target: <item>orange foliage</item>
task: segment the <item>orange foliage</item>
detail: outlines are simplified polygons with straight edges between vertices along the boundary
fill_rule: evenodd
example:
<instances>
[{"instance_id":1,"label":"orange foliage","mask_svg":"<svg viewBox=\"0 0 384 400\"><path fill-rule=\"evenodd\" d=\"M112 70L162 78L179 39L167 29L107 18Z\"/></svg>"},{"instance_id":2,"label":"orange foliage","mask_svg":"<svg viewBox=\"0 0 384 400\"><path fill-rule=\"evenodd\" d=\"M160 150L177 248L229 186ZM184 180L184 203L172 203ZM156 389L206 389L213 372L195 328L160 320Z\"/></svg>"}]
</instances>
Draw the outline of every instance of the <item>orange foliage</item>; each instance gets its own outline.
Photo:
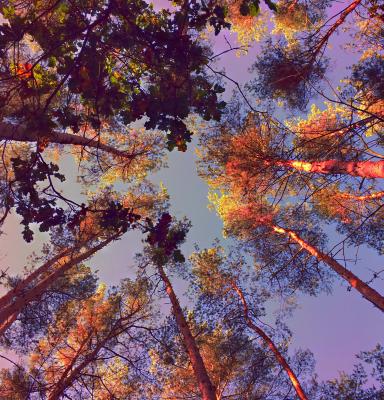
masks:
<instances>
[{"instance_id":1,"label":"orange foliage","mask_svg":"<svg viewBox=\"0 0 384 400\"><path fill-rule=\"evenodd\" d=\"M267 13L262 12L255 16L245 16L240 13L240 9L242 1L240 0L232 0L227 2L228 10L228 18L232 26L232 30L237 34L238 40L241 44L245 46L249 45L253 41L258 41L262 39L267 33L267 24L266 19Z\"/></svg>"},{"instance_id":2,"label":"orange foliage","mask_svg":"<svg viewBox=\"0 0 384 400\"><path fill-rule=\"evenodd\" d=\"M363 205L357 202L352 198L347 196L347 194L330 189L331 190L324 189L314 194L314 199L316 203L316 207L320 210L320 212L327 216L340 221L343 223L348 224L352 223L358 215L362 215L363 209Z\"/></svg>"},{"instance_id":3,"label":"orange foliage","mask_svg":"<svg viewBox=\"0 0 384 400\"><path fill-rule=\"evenodd\" d=\"M264 126L259 127L250 122L240 134L233 137L228 147L228 155L227 160L224 166L224 173L221 179L225 181L228 187L229 185L232 191L245 193L255 188L259 194L268 190L272 177L269 166L273 165L273 155L270 151L269 146L270 141L268 128Z\"/></svg>"},{"instance_id":4,"label":"orange foliage","mask_svg":"<svg viewBox=\"0 0 384 400\"><path fill-rule=\"evenodd\" d=\"M39 152L43 152L46 149L50 142L50 138L47 136L40 136L38 139L37 144L37 148Z\"/></svg>"},{"instance_id":5,"label":"orange foliage","mask_svg":"<svg viewBox=\"0 0 384 400\"><path fill-rule=\"evenodd\" d=\"M96 215L97 214L88 212L81 220L79 224L79 234L83 240L83 238L85 239L93 236L98 227L98 224Z\"/></svg>"},{"instance_id":6,"label":"orange foliage","mask_svg":"<svg viewBox=\"0 0 384 400\"><path fill-rule=\"evenodd\" d=\"M16 75L21 79L28 79L33 77L33 68L32 70L33 65L31 63L27 62L28 63L18 63L16 69Z\"/></svg>"},{"instance_id":7,"label":"orange foliage","mask_svg":"<svg viewBox=\"0 0 384 400\"><path fill-rule=\"evenodd\" d=\"M301 120L297 125L297 134L302 137L306 137L308 139L312 139L325 136L328 138L334 134L338 134L340 129L344 126L339 114L334 110L330 108L320 112L317 108L312 107L311 114L307 120Z\"/></svg>"},{"instance_id":8,"label":"orange foliage","mask_svg":"<svg viewBox=\"0 0 384 400\"><path fill-rule=\"evenodd\" d=\"M79 359L83 359L91 355L103 340L108 333L110 323L109 321L114 312L115 308L113 299L104 299L105 288L101 285L95 295L79 304L69 303L67 312L75 316L75 323L67 317L66 311L58 318L55 324L50 327L47 336L40 341L35 351L30 357L30 363L32 367L43 368L46 382L54 390L57 383L67 378Z\"/></svg>"}]
</instances>

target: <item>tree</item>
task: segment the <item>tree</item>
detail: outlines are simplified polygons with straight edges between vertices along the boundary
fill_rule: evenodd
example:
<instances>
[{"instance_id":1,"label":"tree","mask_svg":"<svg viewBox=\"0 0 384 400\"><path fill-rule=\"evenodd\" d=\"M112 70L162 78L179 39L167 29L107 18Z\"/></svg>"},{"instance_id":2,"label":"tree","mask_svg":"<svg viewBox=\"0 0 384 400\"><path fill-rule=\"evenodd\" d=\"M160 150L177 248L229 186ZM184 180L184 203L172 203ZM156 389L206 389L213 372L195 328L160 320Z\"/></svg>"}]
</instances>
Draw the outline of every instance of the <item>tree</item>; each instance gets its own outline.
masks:
<instances>
[{"instance_id":1,"label":"tree","mask_svg":"<svg viewBox=\"0 0 384 400\"><path fill-rule=\"evenodd\" d=\"M319 91L319 82L324 78L327 67L327 61L324 56L326 47L330 39L340 27L344 25L349 17L355 14L359 15L359 11L366 5L361 0L357 0L352 2L346 7L325 21L320 21L325 15L324 11L329 2L321 2L314 9L311 18L314 24L302 24L299 30L290 33L288 39L278 39L274 44L271 39L266 45L264 50L253 65L253 71L257 73L257 78L251 82L249 86L250 90L261 98L265 98L269 100L279 99L285 102L288 107L301 110L305 109L311 97ZM295 22L295 13L301 16L308 15L307 9L313 9L304 2L287 2L285 6L287 11L289 6L291 17ZM359 18L364 19L364 14Z\"/></svg>"},{"instance_id":2,"label":"tree","mask_svg":"<svg viewBox=\"0 0 384 400\"><path fill-rule=\"evenodd\" d=\"M91 2L68 2L53 4L45 1L38 4L29 5L6 2L3 9L3 15L7 22L2 27L2 72L4 84L3 99L5 116L17 118L17 131L21 134L21 125L43 137L49 136L52 129L70 127L75 134L88 125L97 130L104 119L119 116L127 123L140 119L144 114L148 116L147 128L157 127L170 131L170 146L174 147L178 134L182 143L190 138L182 119L188 116L190 106L209 119L218 113L215 90L202 72L208 50L199 42L193 40L194 33L204 28L209 19L219 11L205 8L197 2L195 9L178 5L173 12L162 10L157 12L145 2L105 1L95 4ZM203 91L206 95L201 97L198 91Z\"/></svg>"},{"instance_id":3,"label":"tree","mask_svg":"<svg viewBox=\"0 0 384 400\"><path fill-rule=\"evenodd\" d=\"M285 212L285 214L272 211L271 208L255 203L240 203L239 198L226 196L221 199L215 200L216 206L224 221L226 233L240 238L248 243L256 262L260 262L260 266L271 281L276 280L279 287L283 281L283 291L293 292L298 289L315 294L327 274L319 269L319 264L324 263L356 290L365 298L382 311L384 310L384 297L352 272L339 263L336 259L321 249L323 242L319 228L310 228L310 215L302 212ZM304 217L308 218L304 224L299 222ZM292 224L300 229L296 230L291 229ZM272 249L268 248L273 244L278 247ZM309 257L314 257L313 263Z\"/></svg>"},{"instance_id":4,"label":"tree","mask_svg":"<svg viewBox=\"0 0 384 400\"><path fill-rule=\"evenodd\" d=\"M3 330L3 334L1 338L1 344L4 348L8 348L13 351L23 354L35 344L35 340L46 333L49 325L54 323L55 315L62 306L69 301L81 301L91 296L95 291L97 284L97 278L88 266L82 264L78 264L65 272L48 288L39 296L37 296L26 304L17 315L14 315L15 321L9 323L7 328ZM18 281L17 277L8 277L8 286L14 287Z\"/></svg>"},{"instance_id":5,"label":"tree","mask_svg":"<svg viewBox=\"0 0 384 400\"><path fill-rule=\"evenodd\" d=\"M197 310L190 310L188 314L188 321L199 345L199 348L216 388L216 398L221 399L243 399L250 400L255 398L269 400L275 400L294 395L292 388L281 369L267 350L244 331L240 329L231 329L209 315L204 316ZM153 374L157 379L158 388L154 391L160 398L195 399L201 398L194 375L176 326L170 322L162 327L162 334L156 337L160 343L151 351L152 364L151 369ZM291 362L303 375L308 368L309 354L298 354Z\"/></svg>"},{"instance_id":6,"label":"tree","mask_svg":"<svg viewBox=\"0 0 384 400\"><path fill-rule=\"evenodd\" d=\"M30 396L39 396L38 398L58 399L71 394L85 398L107 399L125 398L135 392L138 385L135 380L135 373L129 362L135 360L141 331L139 325L145 326L151 315L151 300L145 282L125 280L117 290L106 296L106 288L101 284L90 297L81 301L70 300L57 312L55 320L49 327L47 333L40 340L29 356L29 368L22 372L27 378L23 390ZM16 368L13 372L3 372L2 377L8 384L2 385L3 397L9 396L17 385L21 370ZM121 346L123 340L125 345Z\"/></svg>"},{"instance_id":7,"label":"tree","mask_svg":"<svg viewBox=\"0 0 384 400\"><path fill-rule=\"evenodd\" d=\"M244 260L241 258L231 258L227 259L222 249L215 247L192 255L193 271L197 278L202 291L219 297L232 296L237 296L242 308L242 316L246 324L256 335L261 337L264 342L270 349L273 353L277 361L287 374L294 388L299 399L304 400L308 398L300 382L284 356L267 333L255 323L255 321L251 316L251 312L242 287L243 286L239 281L239 276L244 275L243 266Z\"/></svg>"},{"instance_id":8,"label":"tree","mask_svg":"<svg viewBox=\"0 0 384 400\"><path fill-rule=\"evenodd\" d=\"M311 194L318 192L314 199L319 199L324 187L329 188L328 181L317 180L316 171L311 170L313 165L318 166L324 174L329 173L323 165L331 165L328 161L307 162L287 160L285 154L294 153L289 147L289 137L285 130L268 118L249 115L243 122L233 127L224 125L201 140L204 146L202 154L201 171L213 189L222 191L222 196L213 195L213 201L218 212L224 221L226 231L251 243L250 247L257 251L256 259L262 261L266 271L271 270L270 278L274 279L288 271L288 266L301 264L298 274L291 275L285 283L294 288L303 288L314 294L322 275L318 270L318 262L326 264L366 298L383 311L383 296L360 279L323 250L324 242L320 228L316 226L319 206L310 204ZM266 247L276 240L271 237L282 235L287 239L282 243L278 239L280 255ZM287 168L304 171L309 177L288 173ZM308 263L303 251L318 260L315 264ZM297 207L291 206L288 201L297 202L301 201ZM352 165L356 162L345 161L341 165ZM223 139L219 147L215 144L219 137ZM356 225L352 225L348 230L353 232ZM348 221L343 219L343 225L348 225ZM370 227L375 229L376 224L372 223ZM339 161L335 161L333 165L339 165ZM363 236L358 234L360 241ZM260 245L260 238L264 243ZM378 206L377 211L382 207Z\"/></svg>"},{"instance_id":9,"label":"tree","mask_svg":"<svg viewBox=\"0 0 384 400\"><path fill-rule=\"evenodd\" d=\"M1 309L0 314L1 327L0 332L2 335L18 317L21 311L31 303L42 297L55 283L59 279L77 265L85 261L113 241L120 239L129 228L138 228L139 215L117 203L112 202L105 208L105 202L110 200L108 191L106 199L102 194L94 198L88 209L83 208L82 212L76 215L72 222L70 229L63 227L57 230L51 241L52 246L49 256L42 265L31 272L23 279L11 278L10 283L11 289L0 300ZM160 207L164 199L150 192L139 192L135 194L131 192L126 197L121 199L122 205L126 202L140 211L141 215L148 219L156 213L156 207ZM145 223L140 229L146 229Z\"/></svg>"},{"instance_id":10,"label":"tree","mask_svg":"<svg viewBox=\"0 0 384 400\"><path fill-rule=\"evenodd\" d=\"M0 52L0 227L12 211L20 215L24 240L31 243L36 228L48 234L50 242L20 277L1 272L0 278L8 291L0 299L0 331L2 347L23 357L20 365L11 357L0 355L14 366L0 372L1 399L164 399L255 400L355 398L368 399L382 396L382 348L361 354L359 358L370 365L379 386L367 387L368 374L359 363L351 375L344 374L337 380L319 383L314 371L314 360L310 351L288 349L292 334L286 325L299 291L312 296L331 289L332 280L337 276L383 312L384 298L370 283L380 275L377 271L367 283L328 244L325 223L343 234L342 247L367 245L382 253L384 244L383 217L383 83L378 77L384 72L382 31L383 7L377 0L355 0L338 9L330 1L284 0L232 0L224 1L176 0L169 9L159 9L143 0L19 1L1 1ZM190 223L171 218L166 190L151 184L151 174L165 165L166 151L185 151L195 129L202 121L199 171L210 186L210 201L224 222L224 233L236 247L226 256L217 241L213 248L195 252L187 262L181 251ZM108 289L83 262L133 229L146 235L144 248L133 268L136 276ZM254 79L244 88L215 65L220 56L234 50L245 54L251 41L263 39L273 26L253 66ZM327 87L328 46L341 31L346 44L360 53L339 88ZM66 173L64 154L71 154L78 166L77 179L82 191L81 199L69 196L64 189ZM237 48L227 40L228 48L214 55L210 38L226 29L234 31L240 44ZM235 84L239 94L228 106L221 99L224 78ZM288 114L305 110L313 96L320 95L327 101L312 107L307 115ZM277 301L282 306L269 326L263 320ZM181 298L178 280L188 287L189 298ZM274 100L286 108L274 115ZM253 257L252 269L244 260ZM275 116L289 118L283 123Z\"/></svg>"},{"instance_id":11,"label":"tree","mask_svg":"<svg viewBox=\"0 0 384 400\"><path fill-rule=\"evenodd\" d=\"M21 312L30 302L34 301L43 295L53 283L67 271L76 265L82 262L109 243L113 240L118 238L119 234L113 236L105 240L98 245L83 253L74 257L62 256L49 261L40 267L37 274L37 283L33 286L28 288L34 280L29 277L36 278L33 273L23 281L19 283L5 295L1 299L2 309L0 313L0 334L3 335L13 322L15 322ZM53 270L50 272L48 267L53 267ZM66 252L71 256L72 251Z\"/></svg>"},{"instance_id":12,"label":"tree","mask_svg":"<svg viewBox=\"0 0 384 400\"><path fill-rule=\"evenodd\" d=\"M290 395L292 387L275 358L271 354L264 341L255 340L247 331L244 319L236 301L237 297L230 294L222 280L228 281L227 276L220 280L214 265L204 258L206 270L196 266L196 258L201 254L193 255L192 269L190 263L176 265L171 269L172 265L166 265L170 271L191 282L189 293L193 295L195 306L184 311L189 328L194 338L212 383L216 389L216 399L279 399ZM156 334L153 347L150 352L152 361L151 372L156 378L151 399L157 393L160 399L171 398L186 398L199 399L198 381L187 353L184 338L181 334L175 318L168 318ZM303 375L312 369L312 360L308 352L300 352L289 361ZM262 314L263 288L252 298L259 299L257 306L251 309L258 309L257 318ZM281 352L285 351L286 342L279 345ZM148 269L148 261L142 264ZM275 335L282 334L276 328Z\"/></svg>"},{"instance_id":13,"label":"tree","mask_svg":"<svg viewBox=\"0 0 384 400\"><path fill-rule=\"evenodd\" d=\"M183 261L183 257L178 247L184 240L186 234L187 226L183 225L171 227L172 217L167 213L163 213L158 222L151 230L147 240L153 251L152 257L154 265L165 287L165 290L171 302L174 316L179 330L183 338L183 342L187 351L203 400L216 400L216 390L211 381L197 345L187 321L184 315L178 299L174 291L171 283L164 269L164 265L171 260L178 261Z\"/></svg>"},{"instance_id":14,"label":"tree","mask_svg":"<svg viewBox=\"0 0 384 400\"><path fill-rule=\"evenodd\" d=\"M108 179L121 177L126 180L142 179L148 171L157 169L166 143L170 151L175 147L184 151L191 135L184 121L189 114L196 113L208 120L219 119L224 103L218 101L218 95L224 89L205 73L205 66L209 59L210 51L201 40L195 40L195 36L211 22L219 32L224 23L220 15L221 6L209 8L197 2L193 7L179 5L172 11L156 11L144 1L60 2L53 4L49 1L30 4L7 1L2 3L2 14L4 21L1 27L1 94L0 139L3 145L1 176L3 192L0 204L3 212L1 224L13 207L22 216L25 227L24 236L27 241L33 240L29 223L39 222L41 231L69 222L62 207L66 204L72 212L81 211L81 205L61 194L56 179L64 182L65 176L57 171L59 166L46 162L42 154L53 147L68 145L79 149L80 161L91 160L83 166L83 183L109 172ZM128 128L135 121L143 122L148 132ZM162 134L149 131L155 128L162 130Z\"/></svg>"}]
</instances>

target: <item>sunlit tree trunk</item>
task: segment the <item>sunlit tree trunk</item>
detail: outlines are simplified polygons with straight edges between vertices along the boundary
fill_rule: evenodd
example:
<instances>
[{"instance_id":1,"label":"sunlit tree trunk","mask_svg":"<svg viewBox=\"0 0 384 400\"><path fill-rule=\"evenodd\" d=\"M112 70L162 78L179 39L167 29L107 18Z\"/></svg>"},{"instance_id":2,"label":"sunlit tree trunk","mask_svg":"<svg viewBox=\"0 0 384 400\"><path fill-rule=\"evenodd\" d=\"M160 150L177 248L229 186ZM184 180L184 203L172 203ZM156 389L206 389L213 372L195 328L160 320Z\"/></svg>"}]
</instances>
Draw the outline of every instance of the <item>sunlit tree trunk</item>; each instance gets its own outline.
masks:
<instances>
[{"instance_id":1,"label":"sunlit tree trunk","mask_svg":"<svg viewBox=\"0 0 384 400\"><path fill-rule=\"evenodd\" d=\"M332 257L322 252L304 240L294 231L277 226L270 225L274 232L288 236L290 238L313 256L327 264L335 272L346 281L364 297L381 310L384 311L384 297L354 274L339 263Z\"/></svg>"},{"instance_id":2,"label":"sunlit tree trunk","mask_svg":"<svg viewBox=\"0 0 384 400\"><path fill-rule=\"evenodd\" d=\"M202 400L216 400L215 389L208 375L205 365L190 329L184 315L176 295L173 290L173 288L162 266L158 265L157 267L161 278L164 284L172 305L173 311L177 325L183 337L183 341L188 353L194 372L197 381L202 395Z\"/></svg>"},{"instance_id":3,"label":"sunlit tree trunk","mask_svg":"<svg viewBox=\"0 0 384 400\"><path fill-rule=\"evenodd\" d=\"M16 311L15 313L11 315L0 323L0 336L5 332L6 332L9 327L16 321L18 314Z\"/></svg>"},{"instance_id":4,"label":"sunlit tree trunk","mask_svg":"<svg viewBox=\"0 0 384 400\"><path fill-rule=\"evenodd\" d=\"M0 335L3 335L10 325L6 322L11 318L13 318L12 322L16 319L12 316L18 315L23 309L26 306L32 301L38 298L60 277L67 271L74 266L84 261L95 253L100 250L111 242L119 237L122 233L117 233L96 246L73 258L59 266L51 273L45 277L33 287L27 291L20 293L14 300L14 296L10 296L10 303L0 309Z\"/></svg>"},{"instance_id":5,"label":"sunlit tree trunk","mask_svg":"<svg viewBox=\"0 0 384 400\"><path fill-rule=\"evenodd\" d=\"M241 302L243 306L243 310L244 316L247 326L263 339L267 344L274 354L278 362L287 374L300 400L308 400L308 399L297 377L284 357L274 343L270 337L260 328L256 325L254 323L250 317L247 303L243 293L240 287L232 280L230 283L232 287L239 297Z\"/></svg>"},{"instance_id":6,"label":"sunlit tree trunk","mask_svg":"<svg viewBox=\"0 0 384 400\"><path fill-rule=\"evenodd\" d=\"M102 151L117 156L127 158L134 158L137 154L132 154L119 150L112 146L106 144L94 138L89 138L73 134L54 131L50 131L47 137L50 143L59 144L87 147ZM8 140L26 142L37 142L41 138L37 132L29 131L23 125L19 126L9 123L2 122L0 125L0 140Z\"/></svg>"},{"instance_id":7,"label":"sunlit tree trunk","mask_svg":"<svg viewBox=\"0 0 384 400\"><path fill-rule=\"evenodd\" d=\"M341 24L343 24L348 15L352 13L361 2L361 0L355 0L355 1L351 3L348 7L344 9L339 16L339 17L333 24L321 39L319 43L317 45L314 52L314 55L317 55L326 44L331 36Z\"/></svg>"},{"instance_id":8,"label":"sunlit tree trunk","mask_svg":"<svg viewBox=\"0 0 384 400\"><path fill-rule=\"evenodd\" d=\"M271 161L266 164L271 165L280 166L286 168L291 168L300 171L323 174L336 174L356 176L367 178L384 178L384 160L376 161L349 161L329 160L313 162L289 160L280 160L276 161Z\"/></svg>"},{"instance_id":9,"label":"sunlit tree trunk","mask_svg":"<svg viewBox=\"0 0 384 400\"><path fill-rule=\"evenodd\" d=\"M384 191L380 191L378 192L372 193L365 195L357 195L346 193L336 193L336 195L340 197L354 200L363 202L369 200L373 200L378 199L384 197Z\"/></svg>"},{"instance_id":10,"label":"sunlit tree trunk","mask_svg":"<svg viewBox=\"0 0 384 400\"><path fill-rule=\"evenodd\" d=\"M63 258L69 255L70 253L75 251L75 249L67 248L51 259L42 265L30 274L24 279L17 283L15 287L13 288L0 298L0 309L4 307L16 296L20 295L26 288L30 284L41 275L47 272L51 266L58 262Z\"/></svg>"}]
</instances>

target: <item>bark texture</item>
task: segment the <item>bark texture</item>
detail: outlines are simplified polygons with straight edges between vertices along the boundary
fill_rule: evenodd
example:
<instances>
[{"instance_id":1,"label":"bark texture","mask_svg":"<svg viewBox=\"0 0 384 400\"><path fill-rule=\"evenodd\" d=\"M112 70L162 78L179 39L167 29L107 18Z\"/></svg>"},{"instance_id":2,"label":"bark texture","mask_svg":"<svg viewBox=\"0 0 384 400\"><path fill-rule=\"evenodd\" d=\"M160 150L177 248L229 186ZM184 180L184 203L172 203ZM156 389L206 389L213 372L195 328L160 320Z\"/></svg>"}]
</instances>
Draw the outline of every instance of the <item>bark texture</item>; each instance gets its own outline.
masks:
<instances>
[{"instance_id":1,"label":"bark texture","mask_svg":"<svg viewBox=\"0 0 384 400\"><path fill-rule=\"evenodd\" d=\"M117 233L94 247L77 256L72 257L70 260L59 265L50 273L45 276L32 287L28 289L21 291L15 296L14 295L9 297L9 303L3 306L0 310L0 335L3 335L9 327L16 319L19 314L29 303L38 298L60 277L67 271L74 266L84 261L111 242L119 237L122 233ZM10 324L9 321L13 321Z\"/></svg>"},{"instance_id":2,"label":"bark texture","mask_svg":"<svg viewBox=\"0 0 384 400\"><path fill-rule=\"evenodd\" d=\"M384 160L376 161L350 161L328 160L315 162L288 160L284 161L269 162L270 165L275 165L287 168L292 168L300 171L323 174L336 174L356 176L367 178L384 178Z\"/></svg>"},{"instance_id":3,"label":"bark texture","mask_svg":"<svg viewBox=\"0 0 384 400\"><path fill-rule=\"evenodd\" d=\"M305 393L296 375L284 357L276 346L271 338L260 328L256 325L254 323L250 317L247 303L243 293L239 286L233 281L231 281L231 285L233 289L238 295L243 306L243 310L244 316L247 326L263 339L274 354L278 362L287 374L300 400L309 400Z\"/></svg>"},{"instance_id":4,"label":"bark texture","mask_svg":"<svg viewBox=\"0 0 384 400\"><path fill-rule=\"evenodd\" d=\"M124 151L119 150L112 146L106 144L95 138L89 138L73 134L56 131L51 131L45 135L37 132L29 131L24 126L20 125L20 126L9 123L2 122L0 125L0 140L6 140L26 142L38 142L42 137L46 137L50 143L87 147L102 151L117 156L130 159L134 158L137 154L130 154Z\"/></svg>"},{"instance_id":5,"label":"bark texture","mask_svg":"<svg viewBox=\"0 0 384 400\"><path fill-rule=\"evenodd\" d=\"M176 295L170 282L162 266L157 266L161 278L164 284L172 306L177 325L182 335L194 372L197 381L202 395L202 400L216 400L216 391L210 379L200 353L182 310Z\"/></svg>"},{"instance_id":6,"label":"bark texture","mask_svg":"<svg viewBox=\"0 0 384 400\"><path fill-rule=\"evenodd\" d=\"M271 226L276 233L286 235L298 244L309 253L320 261L325 263L342 278L346 281L364 297L382 311L384 311L384 297L379 293L364 282L354 274L339 263L331 256L322 252L303 239L294 231L277 226Z\"/></svg>"}]
</instances>

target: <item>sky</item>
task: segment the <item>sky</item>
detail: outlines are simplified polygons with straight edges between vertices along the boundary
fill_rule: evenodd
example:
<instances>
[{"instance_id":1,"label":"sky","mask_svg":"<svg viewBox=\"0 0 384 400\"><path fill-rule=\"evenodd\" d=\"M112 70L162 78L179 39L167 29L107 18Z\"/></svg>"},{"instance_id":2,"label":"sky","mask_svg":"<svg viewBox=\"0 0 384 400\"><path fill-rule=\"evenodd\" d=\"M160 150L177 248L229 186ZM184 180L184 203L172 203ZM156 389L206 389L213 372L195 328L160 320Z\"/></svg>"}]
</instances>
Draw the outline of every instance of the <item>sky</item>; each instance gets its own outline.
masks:
<instances>
[{"instance_id":1,"label":"sky","mask_svg":"<svg viewBox=\"0 0 384 400\"><path fill-rule=\"evenodd\" d=\"M300 296L298 308L286 322L293 333L291 351L298 348L309 349L313 352L316 360L316 372L321 380L335 377L341 371L351 372L355 354L361 351L373 349L377 343L384 343L383 331L384 315L354 291L347 291L346 286L339 281L335 281L333 294L322 294L316 297ZM195 242L202 248L210 246L215 238L221 238L222 223L213 211L208 210L207 186L197 175L195 163L197 157L194 150L196 138L187 152L183 153L174 151L168 155L168 168L160 171L152 179L157 183L162 182L170 193L171 211L176 218L188 217L192 223L187 244L182 248L186 257L193 251ZM141 248L141 238L136 234L128 233L124 237L101 251L87 263L99 271L100 280L116 285L120 278L131 275L134 254ZM39 233L32 245L23 241L20 234L21 230L18 219L12 213L3 228L4 234L0 236L0 269L9 268L8 272L19 273L25 265L28 255L37 250L47 236ZM249 52L248 56L238 57L232 52L222 56L219 66L224 67L228 76L242 84L251 78L248 69L261 48L257 43ZM329 51L333 59L332 70L329 78L334 85L347 74L347 67L355 60L355 55L341 51L342 34L333 38ZM370 279L370 274L364 275L368 268L377 270L384 266L383 258L367 248L360 248L356 265L351 268L364 279ZM81 188L75 183L76 167L69 159L62 162L69 182L64 186L67 194L68 190L78 197ZM223 34L215 42L214 48L217 53L228 48ZM341 239L330 225L327 229L329 237L330 247ZM174 288L183 302L186 298L182 296L186 286L179 280ZM373 285L376 290L384 292L384 281L377 279ZM236 45L235 36L225 33L226 38ZM339 2L337 7L344 8L347 3ZM234 88L228 83L228 93ZM317 99L317 105L322 103Z\"/></svg>"}]
</instances>

